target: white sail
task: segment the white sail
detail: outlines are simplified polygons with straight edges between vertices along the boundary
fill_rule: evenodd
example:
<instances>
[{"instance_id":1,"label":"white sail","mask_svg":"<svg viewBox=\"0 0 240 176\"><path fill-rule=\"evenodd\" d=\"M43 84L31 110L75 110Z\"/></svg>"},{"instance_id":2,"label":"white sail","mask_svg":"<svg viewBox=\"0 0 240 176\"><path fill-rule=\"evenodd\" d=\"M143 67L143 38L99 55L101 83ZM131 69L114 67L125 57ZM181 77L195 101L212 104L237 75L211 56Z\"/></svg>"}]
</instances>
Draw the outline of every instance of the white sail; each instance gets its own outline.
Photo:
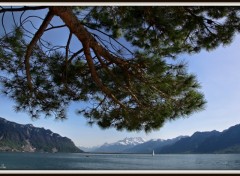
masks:
<instances>
[{"instance_id":1,"label":"white sail","mask_svg":"<svg viewBox=\"0 0 240 176\"><path fill-rule=\"evenodd\" d=\"M0 169L6 169L6 166L3 164L1 164Z\"/></svg>"},{"instance_id":2,"label":"white sail","mask_svg":"<svg viewBox=\"0 0 240 176\"><path fill-rule=\"evenodd\" d=\"M152 156L156 155L155 154L154 151L153 149Z\"/></svg>"}]
</instances>

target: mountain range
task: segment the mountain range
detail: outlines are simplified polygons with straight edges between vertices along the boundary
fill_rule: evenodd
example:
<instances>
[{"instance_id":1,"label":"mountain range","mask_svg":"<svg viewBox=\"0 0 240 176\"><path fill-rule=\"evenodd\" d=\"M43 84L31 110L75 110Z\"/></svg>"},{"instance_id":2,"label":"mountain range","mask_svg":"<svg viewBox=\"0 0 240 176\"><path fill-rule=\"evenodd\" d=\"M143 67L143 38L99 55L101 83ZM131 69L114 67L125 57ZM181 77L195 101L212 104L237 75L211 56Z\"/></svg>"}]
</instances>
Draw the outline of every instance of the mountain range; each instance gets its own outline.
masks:
<instances>
[{"instance_id":1,"label":"mountain range","mask_svg":"<svg viewBox=\"0 0 240 176\"><path fill-rule=\"evenodd\" d=\"M183 154L190 153L240 153L240 123L227 129L221 132L215 130L206 132L196 132L190 136L181 136L171 139L164 140L162 139L158 139L146 141L139 137L137 138L126 138L113 143L106 143L100 146L97 146L93 148L85 148L87 152L113 153L152 153L153 149L157 154L185 153Z\"/></svg>"},{"instance_id":2,"label":"mountain range","mask_svg":"<svg viewBox=\"0 0 240 176\"><path fill-rule=\"evenodd\" d=\"M147 141L140 137L126 137L125 139L112 143L104 143L104 144L100 146L88 147L90 148L82 147L78 147L81 149L85 151L86 152L108 153L150 153L154 150L164 147L164 146L172 144L177 141L186 136L179 136L179 137L171 139L166 140L158 139L154 139Z\"/></svg>"},{"instance_id":3,"label":"mountain range","mask_svg":"<svg viewBox=\"0 0 240 176\"><path fill-rule=\"evenodd\" d=\"M123 151L131 148L137 145L141 144L145 142L145 139L144 141L141 137L137 137L135 138L126 138L122 140L120 140L114 143L109 143L111 144L106 143L99 147L95 149L94 148L94 152L113 152L111 153L123 152Z\"/></svg>"},{"instance_id":4,"label":"mountain range","mask_svg":"<svg viewBox=\"0 0 240 176\"><path fill-rule=\"evenodd\" d=\"M77 147L75 145L69 138L60 136L59 134L55 133L48 129L35 127L31 124L24 125L8 121L5 119L0 117L0 151L32 152L72 152L70 153L78 152L82 152L115 153L150 153L154 150L156 154L189 153L240 153L240 124L231 127L221 132L215 130L204 132L196 132L190 136L181 136L171 139L158 139L146 141L140 137L134 138L126 138L113 143L105 143L102 145L89 148Z\"/></svg>"},{"instance_id":5,"label":"mountain range","mask_svg":"<svg viewBox=\"0 0 240 176\"><path fill-rule=\"evenodd\" d=\"M184 138L169 146L163 148L158 151L158 153L240 153L240 124L238 124L227 129L222 132L219 132L215 130L210 132L197 132L192 135L192 136Z\"/></svg>"},{"instance_id":6,"label":"mountain range","mask_svg":"<svg viewBox=\"0 0 240 176\"><path fill-rule=\"evenodd\" d=\"M50 130L47 129L34 127L32 124L28 124L24 125L13 122L11 122L5 119L0 117L0 151L4 151L27 152L49 152L53 153L58 152L69 152L73 153L78 152L84 152L77 147L76 147L74 143L68 138L67 137L63 137L56 133L54 133Z\"/></svg>"}]
</instances>

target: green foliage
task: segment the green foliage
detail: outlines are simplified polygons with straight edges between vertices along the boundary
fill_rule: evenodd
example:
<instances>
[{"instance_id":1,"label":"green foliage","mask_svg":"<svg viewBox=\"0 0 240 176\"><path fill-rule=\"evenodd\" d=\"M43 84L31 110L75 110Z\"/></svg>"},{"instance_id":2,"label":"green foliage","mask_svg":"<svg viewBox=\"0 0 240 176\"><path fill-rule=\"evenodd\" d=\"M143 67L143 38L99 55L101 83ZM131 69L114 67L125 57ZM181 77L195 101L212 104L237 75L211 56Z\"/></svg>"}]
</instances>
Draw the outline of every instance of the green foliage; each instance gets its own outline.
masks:
<instances>
[{"instance_id":1,"label":"green foliage","mask_svg":"<svg viewBox=\"0 0 240 176\"><path fill-rule=\"evenodd\" d=\"M187 75L184 65L169 65L159 59L149 58L139 61L136 59L137 62L144 62L146 68L143 76L131 78L129 81L131 85L130 87L132 94L129 94L126 90L128 89L128 83L124 83L128 78L124 74L122 70L114 70L115 74L116 74L121 85L113 82L109 75L103 75L104 83L110 87L111 86L114 93L128 108L127 110L107 99L102 102L100 107L94 108L88 111L85 110L85 116L94 122L98 123L98 125L104 128L113 126L117 129L121 130L126 128L128 130L141 130L143 127L145 131L147 131L160 128L166 120L174 119L182 116L189 115L194 111L202 109L204 104L203 95L195 89L200 88L193 75ZM98 96L94 101L104 100Z\"/></svg>"},{"instance_id":2,"label":"green foliage","mask_svg":"<svg viewBox=\"0 0 240 176\"><path fill-rule=\"evenodd\" d=\"M79 47L80 50L88 39L92 43L90 50L90 57L94 67L90 67L85 50L75 55L67 48L67 44L61 49L48 49L56 47L50 45L46 47L40 37L30 56L30 69L31 81L33 88L31 89L27 80L25 57L27 48L29 45L27 31L21 26L16 27L13 31L0 39L0 63L2 92L16 101L16 111L27 111L32 118L38 118L42 113L48 116L55 115L56 118L63 119L67 118L66 109L71 102L85 102L89 104L88 108L80 108L78 112L88 119L89 124L97 124L103 128L113 127L119 130L142 130L149 131L160 128L166 120L173 120L180 117L186 117L195 112L203 109L205 102L203 94L199 91L200 86L194 75L187 73L186 64L169 60L169 58L176 58L177 54L186 53L190 54L199 52L203 49L211 50L222 44L225 45L231 42L235 33L240 32L239 7L209 7L199 6L171 7L149 6L145 7L139 6L135 7L127 6L72 7L73 14L78 18L78 22L87 29L88 34ZM96 71L95 80L93 70ZM66 7L65 10L71 7Z\"/></svg>"},{"instance_id":3,"label":"green foliage","mask_svg":"<svg viewBox=\"0 0 240 176\"><path fill-rule=\"evenodd\" d=\"M120 28L126 40L130 42L134 46L138 47L145 50L150 50L164 56L168 56L172 54L178 54L183 52L192 53L198 52L202 49L212 50L221 44L228 44L230 43L235 32L239 32L239 7L205 7L201 6L187 7L189 6L181 7L164 7L155 6L141 7L143 6L136 7L129 6L113 7L97 7L93 8L92 15L95 20L91 19L91 23L99 24L99 29L111 31L115 34L115 30Z\"/></svg>"}]
</instances>

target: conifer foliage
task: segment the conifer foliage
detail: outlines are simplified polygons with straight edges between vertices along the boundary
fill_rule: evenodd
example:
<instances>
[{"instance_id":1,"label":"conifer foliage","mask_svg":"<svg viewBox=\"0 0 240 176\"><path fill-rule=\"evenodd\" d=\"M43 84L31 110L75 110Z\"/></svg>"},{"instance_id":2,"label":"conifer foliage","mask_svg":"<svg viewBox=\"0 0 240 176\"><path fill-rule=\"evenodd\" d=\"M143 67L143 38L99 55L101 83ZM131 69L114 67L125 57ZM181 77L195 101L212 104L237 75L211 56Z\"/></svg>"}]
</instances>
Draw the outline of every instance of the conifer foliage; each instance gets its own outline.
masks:
<instances>
[{"instance_id":1,"label":"conifer foliage","mask_svg":"<svg viewBox=\"0 0 240 176\"><path fill-rule=\"evenodd\" d=\"M239 32L240 27L239 12L239 7L193 7L187 6L183 7L139 6L134 7L128 6L66 7L56 6L26 6L22 7L0 7L1 23L0 52L0 75L1 91L16 102L15 111L25 111L33 118L38 118L42 114L62 119L67 118L66 109L73 102L87 102L89 107L79 108L78 112L88 119L89 124L97 124L103 128L113 127L119 130L143 130L148 131L161 128L165 121L188 116L196 111L202 110L205 104L204 95L199 91L200 86L194 75L187 73L186 63L178 62L177 56L182 53L194 54L204 49L209 51L219 46L231 43L235 33ZM60 30L65 30L57 41L52 41L48 34ZM78 41L77 46L73 41ZM61 24L55 22L60 20Z\"/></svg>"}]
</instances>

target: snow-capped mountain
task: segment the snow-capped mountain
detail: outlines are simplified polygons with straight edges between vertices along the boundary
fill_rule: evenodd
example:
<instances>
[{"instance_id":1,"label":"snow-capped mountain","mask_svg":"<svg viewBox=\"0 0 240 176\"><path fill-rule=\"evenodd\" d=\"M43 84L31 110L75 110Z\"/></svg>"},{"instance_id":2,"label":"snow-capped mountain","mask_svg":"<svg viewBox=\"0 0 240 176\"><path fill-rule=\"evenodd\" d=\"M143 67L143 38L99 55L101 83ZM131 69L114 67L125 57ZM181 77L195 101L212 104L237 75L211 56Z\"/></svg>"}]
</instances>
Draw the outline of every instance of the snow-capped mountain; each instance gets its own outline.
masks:
<instances>
[{"instance_id":1,"label":"snow-capped mountain","mask_svg":"<svg viewBox=\"0 0 240 176\"><path fill-rule=\"evenodd\" d=\"M145 142L145 140L140 137L128 137L130 138L126 138L113 143L106 143L101 146L93 151L96 152L109 152L107 153L116 152L121 152L127 149L137 145L141 144Z\"/></svg>"},{"instance_id":2,"label":"snow-capped mountain","mask_svg":"<svg viewBox=\"0 0 240 176\"><path fill-rule=\"evenodd\" d=\"M145 140L140 137L128 137L130 138L126 138L122 140L120 140L116 142L111 144L112 145L120 144L121 145L137 145L145 142Z\"/></svg>"},{"instance_id":3,"label":"snow-capped mountain","mask_svg":"<svg viewBox=\"0 0 240 176\"><path fill-rule=\"evenodd\" d=\"M88 148L78 147L81 149L86 152L91 152L110 153L152 153L153 149L156 153L157 152L163 147L167 145L170 145L178 141L183 138L188 137L186 136L178 136L178 137L171 139L152 139L147 141L140 137L127 137L124 139L120 140L116 142L110 143L104 143L103 145L99 146L92 147Z\"/></svg>"},{"instance_id":4,"label":"snow-capped mountain","mask_svg":"<svg viewBox=\"0 0 240 176\"><path fill-rule=\"evenodd\" d=\"M85 152L92 152L96 149L100 147L100 146L87 147L81 146L79 146L77 147Z\"/></svg>"},{"instance_id":5,"label":"snow-capped mountain","mask_svg":"<svg viewBox=\"0 0 240 176\"><path fill-rule=\"evenodd\" d=\"M154 149L155 153L156 153L162 148L168 145L174 144L176 142L182 138L186 137L184 136L180 136L172 139L152 139L141 144L134 146L123 151L123 153L147 153L151 154Z\"/></svg>"}]
</instances>

